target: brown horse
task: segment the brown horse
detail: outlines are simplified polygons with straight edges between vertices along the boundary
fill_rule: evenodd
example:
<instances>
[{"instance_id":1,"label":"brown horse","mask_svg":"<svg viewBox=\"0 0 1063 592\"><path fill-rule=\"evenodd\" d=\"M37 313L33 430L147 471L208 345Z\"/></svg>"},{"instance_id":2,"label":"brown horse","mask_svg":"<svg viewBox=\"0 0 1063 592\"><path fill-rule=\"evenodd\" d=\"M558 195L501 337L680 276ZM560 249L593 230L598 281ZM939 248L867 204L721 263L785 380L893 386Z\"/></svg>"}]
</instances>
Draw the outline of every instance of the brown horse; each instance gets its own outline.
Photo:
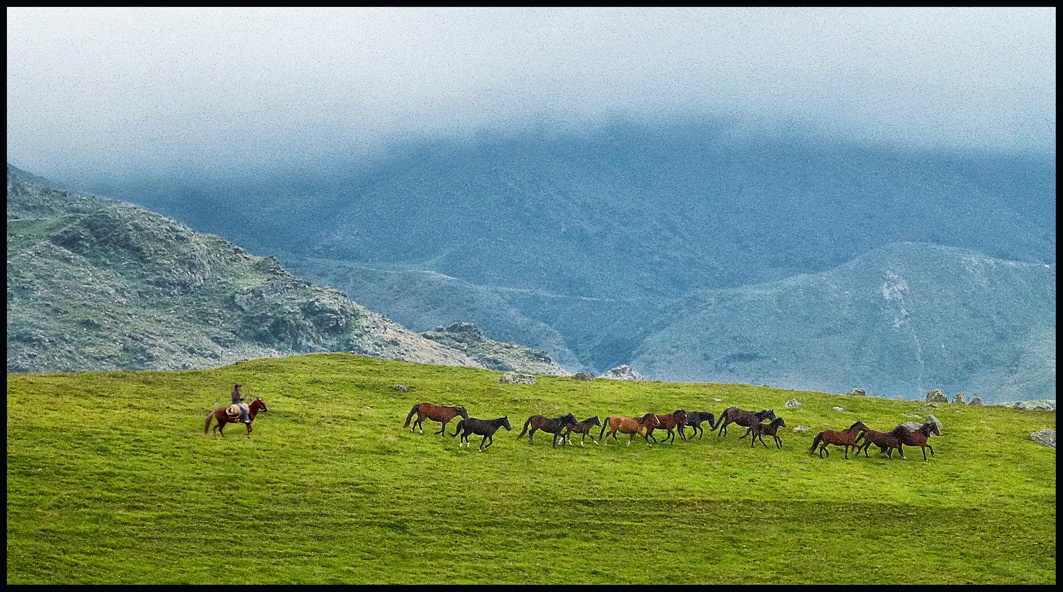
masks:
<instances>
[{"instance_id":1,"label":"brown horse","mask_svg":"<svg viewBox=\"0 0 1063 592\"><path fill-rule=\"evenodd\" d=\"M553 434L553 441L552 446L555 448L560 437L563 446L566 442L561 433L569 424L576 422L575 416L570 413L565 415L554 418L548 418L542 415L533 415L526 420L521 433L516 437L521 438L526 433L528 433L529 444L533 444L533 436L536 430L541 430Z\"/></svg>"},{"instance_id":2,"label":"brown horse","mask_svg":"<svg viewBox=\"0 0 1063 592\"><path fill-rule=\"evenodd\" d=\"M684 425L686 417L686 410L680 409L672 413L668 414L655 414L657 418L657 426L652 426L647 428L647 435L656 442L657 440L653 435L653 431L657 429L663 429L667 430L668 434L661 442L667 442L674 443L675 435L674 430ZM686 442L686 438L681 430L677 430L680 434L682 440Z\"/></svg>"},{"instance_id":3,"label":"brown horse","mask_svg":"<svg viewBox=\"0 0 1063 592\"><path fill-rule=\"evenodd\" d=\"M731 407L724 410L717 423L718 435L718 440L727 433L727 425L731 423L735 423L743 427L749 427L755 424L759 424L765 420L770 420L776 418L774 410L763 410L755 412L744 410L737 407Z\"/></svg>"},{"instance_id":4,"label":"brown horse","mask_svg":"<svg viewBox=\"0 0 1063 592\"><path fill-rule=\"evenodd\" d=\"M228 423L242 423L242 414L238 413L234 415L227 412L230 407L223 407L210 412L206 417L205 422L204 433L206 434L210 427L212 420L218 420L213 429L215 435L220 434L224 438L224 426ZM261 398L256 398L248 405L248 410L247 437L250 437L252 430L251 424L259 411L265 412L269 410Z\"/></svg>"},{"instance_id":5,"label":"brown horse","mask_svg":"<svg viewBox=\"0 0 1063 592\"><path fill-rule=\"evenodd\" d=\"M612 416L606 418L604 422L598 439L603 439L603 445L607 445L607 440L604 440L606 430L610 430L608 435L619 443L616 433L618 431L626 434L630 434L628 447L636 434L645 438L648 447L653 447L649 442L649 437L643 432L656 426L658 421L657 416L653 413L648 413L640 418Z\"/></svg>"},{"instance_id":6,"label":"brown horse","mask_svg":"<svg viewBox=\"0 0 1063 592\"><path fill-rule=\"evenodd\" d=\"M940 436L940 432L934 422L927 422L915 430L910 430L903 425L898 426L889 433L898 438L899 442L898 450L902 450L902 459L903 457L902 445L919 446L923 451L924 461L928 461L926 454L926 448L930 448L931 456L936 456L932 447L928 442L930 434Z\"/></svg>"},{"instance_id":7,"label":"brown horse","mask_svg":"<svg viewBox=\"0 0 1063 592\"><path fill-rule=\"evenodd\" d=\"M703 435L704 430L701 428L701 424L708 420L710 427L710 431L714 430L716 426L715 417L713 413L705 411L691 411L686 413L684 424L679 426L680 435L685 441L684 427L690 427L692 430L692 435L697 434L700 439Z\"/></svg>"},{"instance_id":8,"label":"brown horse","mask_svg":"<svg viewBox=\"0 0 1063 592\"><path fill-rule=\"evenodd\" d=\"M848 454L850 447L856 449L857 445L856 440L860 432L868 430L867 426L858 420L847 429L838 431L832 430L825 430L816 435L810 449L810 453L815 452L818 445L820 457L823 458L823 453L826 452L829 459L829 451L826 445L831 444L844 447L845 451L845 458L848 459Z\"/></svg>"},{"instance_id":9,"label":"brown horse","mask_svg":"<svg viewBox=\"0 0 1063 592\"><path fill-rule=\"evenodd\" d=\"M589 434L594 444L598 446L598 441L594 439L591 430L591 426L602 426L602 423L596 415L579 422L574 422L570 423L566 426L564 435L568 444L571 444L571 432L581 433L581 446L583 446L586 438Z\"/></svg>"},{"instance_id":10,"label":"brown horse","mask_svg":"<svg viewBox=\"0 0 1063 592\"><path fill-rule=\"evenodd\" d=\"M781 439L777 434L779 427L785 427L785 423L782 417L777 417L769 423L761 423L752 425L747 428L747 432L739 439L743 439L752 432L751 447L753 447L758 438L765 447L767 447L763 440L763 435L766 434L773 437L779 449L783 448Z\"/></svg>"},{"instance_id":11,"label":"brown horse","mask_svg":"<svg viewBox=\"0 0 1063 592\"><path fill-rule=\"evenodd\" d=\"M865 453L865 457L869 457L867 450L873 444L879 447L881 452L887 454L888 459L892 459L892 453L894 449L900 451L902 460L906 458L903 453L901 442L892 432L881 432L868 429L861 432L857 437L858 447L856 451L857 456L861 450ZM863 444L859 444L861 439L864 440Z\"/></svg>"},{"instance_id":12,"label":"brown horse","mask_svg":"<svg viewBox=\"0 0 1063 592\"><path fill-rule=\"evenodd\" d=\"M445 427L448 422L455 417L460 416L465 420L469 417L467 412L463 406L443 406L430 403L420 403L413 406L409 413L403 426L404 430L410 423L411 419L415 413L417 417L411 428L411 432L417 429L423 434L422 422L426 418L442 423L440 430L433 434L440 434L445 436Z\"/></svg>"}]
</instances>

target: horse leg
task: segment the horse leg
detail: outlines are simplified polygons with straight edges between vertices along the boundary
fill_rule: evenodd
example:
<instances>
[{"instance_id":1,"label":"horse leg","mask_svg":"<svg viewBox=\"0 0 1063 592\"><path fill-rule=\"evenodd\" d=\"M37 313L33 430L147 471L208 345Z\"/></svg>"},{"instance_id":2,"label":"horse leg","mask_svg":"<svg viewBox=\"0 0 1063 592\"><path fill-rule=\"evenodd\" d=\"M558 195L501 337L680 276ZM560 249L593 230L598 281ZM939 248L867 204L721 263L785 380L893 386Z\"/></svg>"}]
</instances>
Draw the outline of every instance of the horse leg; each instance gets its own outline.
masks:
<instances>
[{"instance_id":1,"label":"horse leg","mask_svg":"<svg viewBox=\"0 0 1063 592\"><path fill-rule=\"evenodd\" d=\"M440 434L445 434L445 427L447 423L449 420L445 421L441 421L441 427L439 431L433 433L433 435Z\"/></svg>"},{"instance_id":2,"label":"horse leg","mask_svg":"<svg viewBox=\"0 0 1063 592\"><path fill-rule=\"evenodd\" d=\"M936 456L933 450L932 446L928 445L930 444L928 442L926 446L930 449L931 453L931 456Z\"/></svg>"},{"instance_id":3,"label":"horse leg","mask_svg":"<svg viewBox=\"0 0 1063 592\"><path fill-rule=\"evenodd\" d=\"M533 426L530 430L528 435L529 439L529 444L533 444L533 435L537 429L537 428Z\"/></svg>"},{"instance_id":4,"label":"horse leg","mask_svg":"<svg viewBox=\"0 0 1063 592\"><path fill-rule=\"evenodd\" d=\"M782 449L782 443L781 438L776 435L773 436L776 441L778 449Z\"/></svg>"},{"instance_id":5,"label":"horse leg","mask_svg":"<svg viewBox=\"0 0 1063 592\"><path fill-rule=\"evenodd\" d=\"M758 434L757 437L762 444L765 448L769 448L768 447L764 441L763 438L762 434Z\"/></svg>"},{"instance_id":6,"label":"horse leg","mask_svg":"<svg viewBox=\"0 0 1063 592\"><path fill-rule=\"evenodd\" d=\"M924 461L928 461L929 460L926 455L926 448L925 446L921 446L922 452L924 457Z\"/></svg>"}]
</instances>

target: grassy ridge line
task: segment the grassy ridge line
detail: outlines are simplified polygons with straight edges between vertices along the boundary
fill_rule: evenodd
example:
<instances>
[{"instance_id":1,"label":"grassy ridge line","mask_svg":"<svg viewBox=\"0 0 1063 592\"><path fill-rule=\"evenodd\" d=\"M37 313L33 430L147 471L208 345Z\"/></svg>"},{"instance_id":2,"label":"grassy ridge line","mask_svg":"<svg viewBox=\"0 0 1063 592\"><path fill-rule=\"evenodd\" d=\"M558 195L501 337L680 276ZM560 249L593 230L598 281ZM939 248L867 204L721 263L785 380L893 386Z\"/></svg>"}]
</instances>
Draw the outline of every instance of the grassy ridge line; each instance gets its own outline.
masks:
<instances>
[{"instance_id":1,"label":"grassy ridge line","mask_svg":"<svg viewBox=\"0 0 1063 592\"><path fill-rule=\"evenodd\" d=\"M942 437L931 439L938 456L925 464L915 449L904 462L876 456L845 461L839 449L826 460L807 452L814 434L862 420L874 429L890 428L928 410L923 404L738 385L577 380L539 375L539 385L501 385L498 372L401 362L347 354L317 354L292 358L255 360L212 370L25 375L8 375L8 583L769 583L964 583L1055 583L1055 451L1027 440L1030 432L1055 425L1055 414L993 407L944 406L931 410L944 424ZM717 443L714 434L687 443L552 449L549 438L515 439L530 414L629 415L686 408L719 412L729 405L775 409L791 426L808 425L810 432L781 431L785 449L750 448L737 429ZM457 448L457 439L430 435L439 425L426 420L424 436L400 429L412 404L423 401L463 404L478 418L508 415L516 431L500 431L487 452ZM232 424L225 439L203 436L203 418L209 410L225 404L234 381L267 402L271 410L258 418L250 441ZM783 408L790 397L802 401L802 409ZM400 383L412 388L408 394L392 389Z\"/></svg>"}]
</instances>

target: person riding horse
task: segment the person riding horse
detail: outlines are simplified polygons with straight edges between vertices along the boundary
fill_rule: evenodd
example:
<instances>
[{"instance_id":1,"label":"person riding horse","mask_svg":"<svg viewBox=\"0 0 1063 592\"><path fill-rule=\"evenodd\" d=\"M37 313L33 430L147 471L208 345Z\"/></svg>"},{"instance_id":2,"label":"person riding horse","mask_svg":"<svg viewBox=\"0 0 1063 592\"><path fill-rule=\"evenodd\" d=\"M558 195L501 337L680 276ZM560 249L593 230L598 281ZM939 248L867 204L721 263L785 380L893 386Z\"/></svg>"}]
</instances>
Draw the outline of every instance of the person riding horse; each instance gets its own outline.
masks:
<instances>
[{"instance_id":1,"label":"person riding horse","mask_svg":"<svg viewBox=\"0 0 1063 592\"><path fill-rule=\"evenodd\" d=\"M248 409L247 405L243 404L244 397L241 391L242 384L236 383L231 394L232 399L232 403L237 405L240 409L243 417L242 421L246 424L250 424L250 420L248 416Z\"/></svg>"}]
</instances>

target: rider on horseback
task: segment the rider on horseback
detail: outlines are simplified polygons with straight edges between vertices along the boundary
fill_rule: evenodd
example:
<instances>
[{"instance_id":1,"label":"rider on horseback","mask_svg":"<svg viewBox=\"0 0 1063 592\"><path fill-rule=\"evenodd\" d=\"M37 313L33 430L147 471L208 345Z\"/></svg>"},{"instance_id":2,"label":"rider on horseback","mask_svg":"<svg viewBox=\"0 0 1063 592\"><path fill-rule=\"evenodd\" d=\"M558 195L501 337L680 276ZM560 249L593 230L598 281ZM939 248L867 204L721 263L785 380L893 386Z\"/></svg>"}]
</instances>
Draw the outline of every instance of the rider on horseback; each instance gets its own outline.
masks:
<instances>
[{"instance_id":1,"label":"rider on horseback","mask_svg":"<svg viewBox=\"0 0 1063 592\"><path fill-rule=\"evenodd\" d=\"M248 416L248 409L247 405L243 404L244 397L241 391L242 384L236 383L231 394L232 399L232 403L237 405L241 410L243 419L243 423L247 424L251 423Z\"/></svg>"}]
</instances>

